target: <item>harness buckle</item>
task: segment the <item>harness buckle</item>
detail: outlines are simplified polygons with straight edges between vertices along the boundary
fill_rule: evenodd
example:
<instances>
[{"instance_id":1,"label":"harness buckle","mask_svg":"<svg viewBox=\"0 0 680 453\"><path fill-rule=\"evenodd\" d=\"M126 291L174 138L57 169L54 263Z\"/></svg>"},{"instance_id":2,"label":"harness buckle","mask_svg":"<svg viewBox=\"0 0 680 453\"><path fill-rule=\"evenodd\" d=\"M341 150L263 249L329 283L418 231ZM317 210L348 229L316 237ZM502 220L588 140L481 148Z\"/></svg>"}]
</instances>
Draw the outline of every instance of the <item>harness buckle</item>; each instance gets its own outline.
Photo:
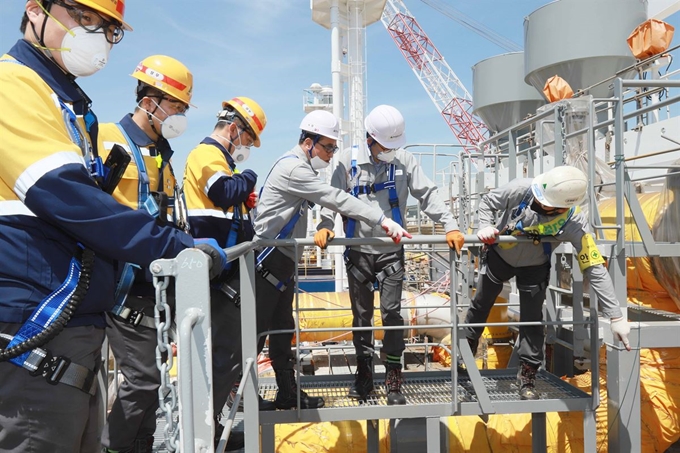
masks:
<instances>
[{"instance_id":1,"label":"harness buckle","mask_svg":"<svg viewBox=\"0 0 680 453\"><path fill-rule=\"evenodd\" d=\"M130 315L127 321L135 327L137 327L140 323L144 317L145 315L141 310L139 311L135 310L131 311Z\"/></svg>"},{"instance_id":2,"label":"harness buckle","mask_svg":"<svg viewBox=\"0 0 680 453\"><path fill-rule=\"evenodd\" d=\"M43 376L49 385L57 385L63 376L66 370L71 363L70 359L64 356L54 357L51 352L45 351L46 355L37 368L33 371L29 371L30 376Z\"/></svg>"}]
</instances>

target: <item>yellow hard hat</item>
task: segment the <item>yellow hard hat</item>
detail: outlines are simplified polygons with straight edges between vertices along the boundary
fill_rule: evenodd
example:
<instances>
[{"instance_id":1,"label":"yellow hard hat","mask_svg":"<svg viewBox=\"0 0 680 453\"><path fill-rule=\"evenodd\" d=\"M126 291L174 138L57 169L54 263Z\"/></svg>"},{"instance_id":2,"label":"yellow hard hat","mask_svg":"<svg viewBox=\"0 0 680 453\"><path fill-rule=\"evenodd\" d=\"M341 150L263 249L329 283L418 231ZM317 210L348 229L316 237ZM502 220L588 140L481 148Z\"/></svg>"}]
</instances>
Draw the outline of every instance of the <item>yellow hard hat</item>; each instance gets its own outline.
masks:
<instances>
[{"instance_id":1,"label":"yellow hard hat","mask_svg":"<svg viewBox=\"0 0 680 453\"><path fill-rule=\"evenodd\" d=\"M193 76L186 66L177 60L173 58L163 55L153 55L142 60L137 66L131 76L146 84L159 90L178 100L190 105L193 87Z\"/></svg>"},{"instance_id":2,"label":"yellow hard hat","mask_svg":"<svg viewBox=\"0 0 680 453\"><path fill-rule=\"evenodd\" d=\"M132 27L123 20L125 8L125 0L73 0L77 3L81 4L101 13L120 22L125 30L133 31Z\"/></svg>"},{"instance_id":3,"label":"yellow hard hat","mask_svg":"<svg viewBox=\"0 0 680 453\"><path fill-rule=\"evenodd\" d=\"M222 109L227 109L227 107L232 107L247 124L255 135L254 140L254 147L260 147L260 135L264 129L267 123L267 119L263 110L259 104L253 100L247 97L236 97L228 101L224 101L222 104Z\"/></svg>"}]
</instances>

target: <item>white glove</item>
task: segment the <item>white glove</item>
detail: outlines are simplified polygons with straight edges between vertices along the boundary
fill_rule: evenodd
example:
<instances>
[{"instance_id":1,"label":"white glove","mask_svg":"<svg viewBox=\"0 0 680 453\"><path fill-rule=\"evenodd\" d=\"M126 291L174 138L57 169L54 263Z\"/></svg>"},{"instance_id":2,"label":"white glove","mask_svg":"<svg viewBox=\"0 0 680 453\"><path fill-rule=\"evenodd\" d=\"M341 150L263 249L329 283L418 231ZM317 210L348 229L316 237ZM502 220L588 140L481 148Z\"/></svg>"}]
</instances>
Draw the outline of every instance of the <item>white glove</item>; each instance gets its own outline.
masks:
<instances>
[{"instance_id":1,"label":"white glove","mask_svg":"<svg viewBox=\"0 0 680 453\"><path fill-rule=\"evenodd\" d=\"M481 242L489 245L494 243L499 232L497 229L491 226L483 228L478 231L477 236Z\"/></svg>"},{"instance_id":2,"label":"white glove","mask_svg":"<svg viewBox=\"0 0 680 453\"><path fill-rule=\"evenodd\" d=\"M412 236L403 228L398 224L391 219L386 217L381 224L387 235L392 238L393 242L398 244L402 237L412 238Z\"/></svg>"},{"instance_id":3,"label":"white glove","mask_svg":"<svg viewBox=\"0 0 680 453\"><path fill-rule=\"evenodd\" d=\"M631 349L629 341L628 336L630 332L630 326L627 320L622 317L614 319L610 319L611 323L610 325L612 334L614 335L614 339L620 339L627 351L630 351Z\"/></svg>"}]
</instances>

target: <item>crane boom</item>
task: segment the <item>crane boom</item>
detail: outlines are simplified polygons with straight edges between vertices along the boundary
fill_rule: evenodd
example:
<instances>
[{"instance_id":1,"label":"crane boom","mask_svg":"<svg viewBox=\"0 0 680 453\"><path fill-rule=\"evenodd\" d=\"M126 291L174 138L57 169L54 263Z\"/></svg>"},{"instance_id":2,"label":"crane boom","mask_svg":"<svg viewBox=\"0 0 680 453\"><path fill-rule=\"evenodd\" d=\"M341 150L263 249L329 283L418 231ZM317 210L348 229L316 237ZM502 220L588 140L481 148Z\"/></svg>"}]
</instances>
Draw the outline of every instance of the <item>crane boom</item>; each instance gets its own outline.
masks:
<instances>
[{"instance_id":1,"label":"crane boom","mask_svg":"<svg viewBox=\"0 0 680 453\"><path fill-rule=\"evenodd\" d=\"M387 0L381 19L383 24L422 85L458 140L469 153L475 149L471 146L483 141L487 133L487 129L481 120L472 114L472 99L470 94L439 52L415 19L406 8L402 0Z\"/></svg>"},{"instance_id":2,"label":"crane boom","mask_svg":"<svg viewBox=\"0 0 680 453\"><path fill-rule=\"evenodd\" d=\"M441 0L420 0L424 3L484 38L496 45L509 52L515 52L523 50L521 46L507 38L506 38L490 29L483 24L465 15L457 9Z\"/></svg>"}]
</instances>

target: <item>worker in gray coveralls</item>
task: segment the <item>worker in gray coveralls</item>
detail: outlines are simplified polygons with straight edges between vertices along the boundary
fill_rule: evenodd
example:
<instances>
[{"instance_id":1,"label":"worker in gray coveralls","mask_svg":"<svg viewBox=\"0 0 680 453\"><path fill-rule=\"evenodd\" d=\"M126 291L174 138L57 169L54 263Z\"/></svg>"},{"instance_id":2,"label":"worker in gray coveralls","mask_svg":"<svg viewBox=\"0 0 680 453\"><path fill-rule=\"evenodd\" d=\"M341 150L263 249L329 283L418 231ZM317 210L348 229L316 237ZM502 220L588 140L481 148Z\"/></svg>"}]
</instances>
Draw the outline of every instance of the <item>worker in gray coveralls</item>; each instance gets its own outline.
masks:
<instances>
[{"instance_id":1,"label":"worker in gray coveralls","mask_svg":"<svg viewBox=\"0 0 680 453\"><path fill-rule=\"evenodd\" d=\"M322 182L318 177L318 171L328 166L333 155L337 150L336 142L339 136L339 126L337 118L330 112L318 110L305 115L300 127L302 131L297 146L277 160L266 179L261 191L255 222L255 231L258 238L273 239L306 236L307 212L315 203L359 220L373 227L378 225L397 243L403 236L412 237L398 223L343 191ZM294 329L295 325L292 310L294 293L295 263L299 258L293 249L267 247L259 251L256 261L257 324L259 333L269 330ZM293 332L284 334L270 335L269 354L276 377L278 388L275 404L278 409L289 409L297 406L297 385L291 348ZM310 396L301 391L301 409L323 408L324 398ZM258 345L260 351L265 344L262 337Z\"/></svg>"},{"instance_id":2,"label":"worker in gray coveralls","mask_svg":"<svg viewBox=\"0 0 680 453\"><path fill-rule=\"evenodd\" d=\"M404 118L395 107L381 104L371 111L364 121L367 133L366 145L344 149L332 178L331 185L349 193L368 205L373 212L380 213L404 226L406 205L409 194L420 201L420 207L431 219L444 225L448 245L459 253L465 240L452 214L440 196L437 187L424 173L414 157L400 147L406 143ZM377 247L366 245L348 247L345 256L354 327L371 326L374 312L374 283L379 283L381 313L383 326L404 326L404 321L401 315L402 283L404 275L404 247L398 243L387 247ZM386 330L381 351L385 357L387 397L388 404L405 404L406 400L401 391L402 381L402 368L401 359L405 346L402 330ZM357 370L354 383L349 392L350 397L364 400L373 389L372 360L374 352L372 331L355 331L353 337L357 360ZM324 249L333 237L335 211L324 207L321 212L322 221L318 224L315 243ZM377 237L380 233L379 229L365 222L347 219L345 226L345 237Z\"/></svg>"},{"instance_id":3,"label":"worker in gray coveralls","mask_svg":"<svg viewBox=\"0 0 680 453\"><path fill-rule=\"evenodd\" d=\"M630 327L621 310L615 295L613 284L592 236L588 231L588 220L578 206L585 199L588 183L586 175L579 169L569 166L559 166L534 178L517 179L484 195L479 206L479 225L478 238L487 245L486 256L481 267L475 295L465 318L465 323L485 323L491 309L505 282L516 276L519 296L521 322L543 321L543 308L551 264L552 243L540 239L553 237L573 245L580 269L588 279L600 302L604 316L611 318L611 329L615 339L619 337L626 349L630 350L628 338ZM541 398L535 388L535 376L544 359L544 328L540 326L519 326L519 357L518 386L521 399L535 400ZM472 352L476 351L484 327L469 327L464 330ZM528 236L533 242L494 244L498 235ZM496 222L496 214L501 217Z\"/></svg>"}]
</instances>

